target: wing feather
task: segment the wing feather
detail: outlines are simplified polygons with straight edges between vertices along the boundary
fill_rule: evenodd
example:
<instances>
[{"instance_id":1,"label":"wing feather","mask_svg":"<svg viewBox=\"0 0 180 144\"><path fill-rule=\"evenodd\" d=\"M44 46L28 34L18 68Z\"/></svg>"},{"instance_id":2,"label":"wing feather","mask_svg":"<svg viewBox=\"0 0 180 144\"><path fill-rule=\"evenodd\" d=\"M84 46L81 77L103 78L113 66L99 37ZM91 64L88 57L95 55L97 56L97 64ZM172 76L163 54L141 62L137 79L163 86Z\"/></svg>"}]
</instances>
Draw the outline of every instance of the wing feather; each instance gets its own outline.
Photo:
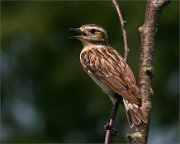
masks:
<instances>
[{"instance_id":1,"label":"wing feather","mask_svg":"<svg viewBox=\"0 0 180 144\"><path fill-rule=\"evenodd\" d=\"M137 87L135 78L129 66L125 63L124 59L120 56L116 50L111 47L104 47L100 48L93 48L90 50L81 54L81 58L85 54L89 59L85 61L81 61L82 65L86 66L84 67L87 67L83 69L87 72L86 68L102 83L108 87L116 93L117 93L123 97L128 101L131 103L140 104L140 95L139 88ZM83 60L83 58L80 59Z\"/></svg>"},{"instance_id":2,"label":"wing feather","mask_svg":"<svg viewBox=\"0 0 180 144\"><path fill-rule=\"evenodd\" d=\"M128 101L132 103L134 103L139 105L140 103L139 99L135 96L132 94L131 89L130 91L127 85L119 76L120 75L111 75L113 76L109 76L100 80L100 81L106 85L115 92L122 96Z\"/></svg>"}]
</instances>

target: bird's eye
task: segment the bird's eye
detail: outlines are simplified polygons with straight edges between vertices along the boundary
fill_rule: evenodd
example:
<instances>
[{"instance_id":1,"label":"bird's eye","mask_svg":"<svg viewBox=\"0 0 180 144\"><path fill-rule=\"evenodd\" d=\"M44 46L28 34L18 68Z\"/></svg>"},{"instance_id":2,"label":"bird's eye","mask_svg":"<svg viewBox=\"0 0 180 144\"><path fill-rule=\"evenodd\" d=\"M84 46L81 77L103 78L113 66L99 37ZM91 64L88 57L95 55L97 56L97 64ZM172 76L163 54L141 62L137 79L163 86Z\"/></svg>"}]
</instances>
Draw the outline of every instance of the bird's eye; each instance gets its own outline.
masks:
<instances>
[{"instance_id":1,"label":"bird's eye","mask_svg":"<svg viewBox=\"0 0 180 144\"><path fill-rule=\"evenodd\" d=\"M95 34L96 30L95 29L91 29L90 32L93 34Z\"/></svg>"}]
</instances>

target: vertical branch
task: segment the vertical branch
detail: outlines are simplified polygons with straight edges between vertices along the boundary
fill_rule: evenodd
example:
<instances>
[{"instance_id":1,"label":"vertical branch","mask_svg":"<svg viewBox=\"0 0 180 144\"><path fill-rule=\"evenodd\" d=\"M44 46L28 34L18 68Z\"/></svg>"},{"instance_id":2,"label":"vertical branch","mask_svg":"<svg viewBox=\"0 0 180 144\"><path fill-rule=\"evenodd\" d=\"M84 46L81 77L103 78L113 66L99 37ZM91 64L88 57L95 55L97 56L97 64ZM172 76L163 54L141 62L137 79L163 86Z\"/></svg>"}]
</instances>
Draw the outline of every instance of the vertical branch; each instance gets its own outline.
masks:
<instances>
[{"instance_id":1,"label":"vertical branch","mask_svg":"<svg viewBox=\"0 0 180 144\"><path fill-rule=\"evenodd\" d=\"M121 25L121 29L123 34L124 50L124 56L125 62L127 59L129 50L128 45L127 38L126 25L126 21L123 20L122 14L119 6L116 0L112 0L112 2L117 12L119 20Z\"/></svg>"},{"instance_id":2,"label":"vertical branch","mask_svg":"<svg viewBox=\"0 0 180 144\"><path fill-rule=\"evenodd\" d=\"M157 25L159 17L159 15L161 11L170 1L171 0L148 0L147 3L145 17L144 24L139 29L141 40L140 59L139 83L140 90L141 92L142 104L142 108L143 112L147 115L148 119L148 123L147 124L140 127L136 127L135 132L129 135L128 138L129 138L131 143L136 144L143 144L147 143L149 127L150 123L151 111L152 107L151 102L151 91L150 91L152 83L151 84L152 79L154 66L153 64L154 44L154 38L156 34L157 29Z\"/></svg>"},{"instance_id":3,"label":"vertical branch","mask_svg":"<svg viewBox=\"0 0 180 144\"><path fill-rule=\"evenodd\" d=\"M117 12L119 20L121 25L121 29L123 34L124 50L124 60L126 61L127 59L129 50L127 41L127 37L126 26L125 27L126 22L124 21L122 16L121 11L118 4L116 0L112 0L112 2ZM116 115L117 110L119 106L119 101L117 101L116 105L114 110L115 112L113 116L109 121L108 125L111 127L112 127L114 120L114 119ZM106 130L105 138L105 142L103 143L108 144L110 140L111 128L110 130Z\"/></svg>"}]
</instances>

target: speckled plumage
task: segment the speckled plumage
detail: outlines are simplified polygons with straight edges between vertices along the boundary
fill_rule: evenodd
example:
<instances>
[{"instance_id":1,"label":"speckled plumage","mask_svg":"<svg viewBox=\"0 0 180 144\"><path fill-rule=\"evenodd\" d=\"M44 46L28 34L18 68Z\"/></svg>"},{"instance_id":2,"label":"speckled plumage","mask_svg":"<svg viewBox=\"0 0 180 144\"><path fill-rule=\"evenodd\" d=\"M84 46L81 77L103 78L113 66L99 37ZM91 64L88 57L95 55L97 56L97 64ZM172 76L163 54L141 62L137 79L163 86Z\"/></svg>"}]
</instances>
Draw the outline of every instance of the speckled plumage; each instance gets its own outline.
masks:
<instances>
[{"instance_id":1,"label":"speckled plumage","mask_svg":"<svg viewBox=\"0 0 180 144\"><path fill-rule=\"evenodd\" d=\"M77 30L82 34L74 37L78 39L83 43L83 49L80 54L80 61L84 70L102 89L110 98L113 103L115 103L117 99L113 96L116 94L123 97L123 101L125 106L127 116L130 126L138 125L143 122L147 124L147 119L140 108L141 104L141 98L139 89L137 85L136 86L136 81L134 76L130 68L121 55L113 48L108 44L107 35L106 31L102 27L92 24L84 25Z\"/></svg>"}]
</instances>

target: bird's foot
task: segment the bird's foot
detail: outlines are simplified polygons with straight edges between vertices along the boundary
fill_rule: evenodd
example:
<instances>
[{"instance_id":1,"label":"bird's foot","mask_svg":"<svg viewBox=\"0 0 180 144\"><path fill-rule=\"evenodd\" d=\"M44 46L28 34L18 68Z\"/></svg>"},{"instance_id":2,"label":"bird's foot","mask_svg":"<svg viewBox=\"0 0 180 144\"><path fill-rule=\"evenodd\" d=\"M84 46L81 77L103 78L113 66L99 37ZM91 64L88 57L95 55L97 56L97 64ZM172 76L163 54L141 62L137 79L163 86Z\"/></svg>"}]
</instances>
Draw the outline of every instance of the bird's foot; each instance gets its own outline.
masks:
<instances>
[{"instance_id":1,"label":"bird's foot","mask_svg":"<svg viewBox=\"0 0 180 144\"><path fill-rule=\"evenodd\" d=\"M108 124L106 124L105 123L104 128L105 131L110 130L110 135L114 136L118 136L119 134L119 133L116 129L112 128L113 127Z\"/></svg>"},{"instance_id":2,"label":"bird's foot","mask_svg":"<svg viewBox=\"0 0 180 144\"><path fill-rule=\"evenodd\" d=\"M112 125L111 127L108 123L104 125L104 129L105 131L110 130L112 129Z\"/></svg>"}]
</instances>

